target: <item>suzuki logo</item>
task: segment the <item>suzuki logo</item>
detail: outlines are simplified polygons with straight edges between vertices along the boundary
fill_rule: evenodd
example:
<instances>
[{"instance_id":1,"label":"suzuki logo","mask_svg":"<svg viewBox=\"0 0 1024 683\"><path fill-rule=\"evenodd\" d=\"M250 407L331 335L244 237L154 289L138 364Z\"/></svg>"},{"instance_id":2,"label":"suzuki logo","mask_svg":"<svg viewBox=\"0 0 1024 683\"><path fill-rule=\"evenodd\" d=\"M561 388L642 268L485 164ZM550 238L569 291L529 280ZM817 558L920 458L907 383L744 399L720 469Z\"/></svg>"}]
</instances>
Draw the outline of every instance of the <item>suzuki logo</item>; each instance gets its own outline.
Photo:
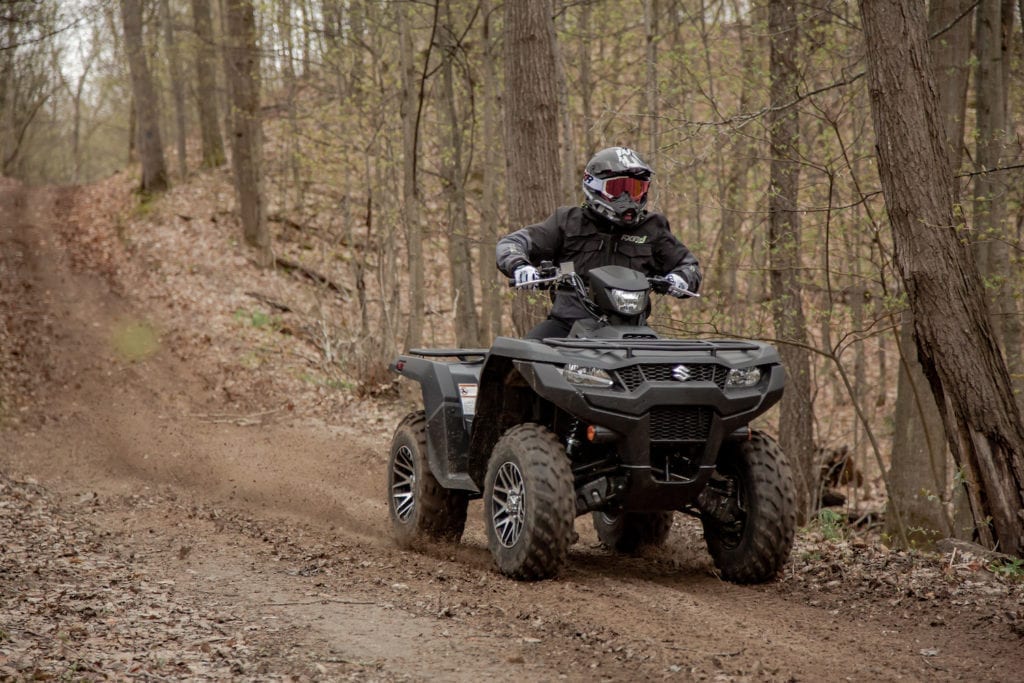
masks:
<instances>
[{"instance_id":1,"label":"suzuki logo","mask_svg":"<svg viewBox=\"0 0 1024 683\"><path fill-rule=\"evenodd\" d=\"M687 382L691 377L691 371L685 365L678 365L673 368L672 373L673 378L681 382Z\"/></svg>"}]
</instances>

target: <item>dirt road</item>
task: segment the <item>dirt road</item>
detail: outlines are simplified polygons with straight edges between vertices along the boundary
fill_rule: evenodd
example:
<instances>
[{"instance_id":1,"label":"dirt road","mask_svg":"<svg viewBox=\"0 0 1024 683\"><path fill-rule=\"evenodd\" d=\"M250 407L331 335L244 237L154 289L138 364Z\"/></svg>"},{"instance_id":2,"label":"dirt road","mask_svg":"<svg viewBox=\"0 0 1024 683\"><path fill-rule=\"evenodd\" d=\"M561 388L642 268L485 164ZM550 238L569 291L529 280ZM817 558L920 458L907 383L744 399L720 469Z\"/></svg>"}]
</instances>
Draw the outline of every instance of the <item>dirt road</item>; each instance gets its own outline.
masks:
<instances>
[{"instance_id":1,"label":"dirt road","mask_svg":"<svg viewBox=\"0 0 1024 683\"><path fill-rule=\"evenodd\" d=\"M476 503L463 544L403 552L390 543L383 487L388 441L403 407L357 403L328 419L282 411L244 413L220 403L201 351L167 344L136 357L118 352L118 330L163 315L73 264L66 236L78 193L72 190L27 190L11 186L0 192L0 328L8 365L21 393L33 398L0 417L0 510L3 556L0 572L0 677L341 679L370 680L933 680L1024 681L1021 595L984 572L943 574L941 560L923 562L853 541L825 547L799 544L781 581L756 588L727 584L714 577L697 527L678 518L668 547L642 558L614 557L599 546L586 518L576 521L582 540L572 548L569 570L557 580L529 584L509 581L492 569Z\"/></svg>"}]
</instances>

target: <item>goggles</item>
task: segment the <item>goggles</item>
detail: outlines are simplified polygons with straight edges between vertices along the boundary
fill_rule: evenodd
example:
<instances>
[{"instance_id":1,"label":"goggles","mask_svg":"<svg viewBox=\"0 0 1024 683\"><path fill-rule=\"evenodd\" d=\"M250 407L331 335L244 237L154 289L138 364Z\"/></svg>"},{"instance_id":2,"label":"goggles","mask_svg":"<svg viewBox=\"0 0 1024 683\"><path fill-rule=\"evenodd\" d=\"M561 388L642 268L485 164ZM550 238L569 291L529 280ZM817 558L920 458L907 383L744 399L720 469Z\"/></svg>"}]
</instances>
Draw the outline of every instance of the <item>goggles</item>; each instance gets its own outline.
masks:
<instances>
[{"instance_id":1,"label":"goggles","mask_svg":"<svg viewBox=\"0 0 1024 683\"><path fill-rule=\"evenodd\" d=\"M587 180L588 187L600 193L608 199L613 200L626 192L633 200L639 201L647 194L650 184L650 180L643 180L628 176L620 176L601 179L589 176Z\"/></svg>"}]
</instances>

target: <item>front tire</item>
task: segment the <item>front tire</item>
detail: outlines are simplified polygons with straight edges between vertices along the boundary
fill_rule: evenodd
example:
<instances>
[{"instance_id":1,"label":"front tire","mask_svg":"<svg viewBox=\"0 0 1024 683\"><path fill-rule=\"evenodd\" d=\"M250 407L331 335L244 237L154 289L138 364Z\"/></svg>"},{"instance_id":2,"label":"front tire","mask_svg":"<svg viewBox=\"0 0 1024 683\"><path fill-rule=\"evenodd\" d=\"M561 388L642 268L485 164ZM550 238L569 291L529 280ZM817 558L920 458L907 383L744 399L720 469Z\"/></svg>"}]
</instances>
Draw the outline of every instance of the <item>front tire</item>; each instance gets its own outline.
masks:
<instances>
[{"instance_id":1,"label":"front tire","mask_svg":"<svg viewBox=\"0 0 1024 683\"><path fill-rule=\"evenodd\" d=\"M552 432L540 425L527 423L509 429L495 445L487 468L484 493L484 513L490 551L500 571L510 577L522 580L537 580L549 578L557 574L567 562L568 549L574 540L575 507L572 470L563 446Z\"/></svg>"},{"instance_id":2,"label":"front tire","mask_svg":"<svg viewBox=\"0 0 1024 683\"><path fill-rule=\"evenodd\" d=\"M622 512L614 513L598 511L592 514L593 525L601 543L612 551L623 554L635 554L644 547L660 547L666 542L673 523L674 515L672 511L638 512Z\"/></svg>"},{"instance_id":3,"label":"front tire","mask_svg":"<svg viewBox=\"0 0 1024 683\"><path fill-rule=\"evenodd\" d=\"M417 411L406 416L396 429L391 446L388 467L388 505L394 538L400 547L411 548L423 540L458 542L462 535L466 521L468 498L464 493L443 488L432 474L427 457L426 424L424 411Z\"/></svg>"},{"instance_id":4,"label":"front tire","mask_svg":"<svg viewBox=\"0 0 1024 683\"><path fill-rule=\"evenodd\" d=\"M773 579L787 560L793 544L796 522L795 487L788 459L773 438L761 432L753 431L749 440L726 444L719 456L716 476L701 497L701 518L708 549L722 577L735 583L759 583Z\"/></svg>"}]
</instances>

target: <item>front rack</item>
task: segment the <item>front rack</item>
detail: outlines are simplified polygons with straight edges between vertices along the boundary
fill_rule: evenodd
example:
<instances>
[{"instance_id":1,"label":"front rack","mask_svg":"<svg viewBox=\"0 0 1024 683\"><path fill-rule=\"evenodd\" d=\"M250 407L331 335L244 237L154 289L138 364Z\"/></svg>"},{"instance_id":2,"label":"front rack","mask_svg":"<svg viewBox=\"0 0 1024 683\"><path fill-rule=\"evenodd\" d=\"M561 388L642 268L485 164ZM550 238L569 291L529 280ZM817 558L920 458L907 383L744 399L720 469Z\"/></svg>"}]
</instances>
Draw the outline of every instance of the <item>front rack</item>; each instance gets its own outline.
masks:
<instances>
[{"instance_id":1,"label":"front rack","mask_svg":"<svg viewBox=\"0 0 1024 683\"><path fill-rule=\"evenodd\" d=\"M476 349L409 349L408 354L426 357L453 357L462 362L470 362L469 359L472 358L474 362L482 362L490 350L478 348Z\"/></svg>"},{"instance_id":2,"label":"front rack","mask_svg":"<svg viewBox=\"0 0 1024 683\"><path fill-rule=\"evenodd\" d=\"M739 340L721 340L717 341L697 340L635 339L613 339L607 340L595 339L545 338L542 343L555 347L603 350L625 350L628 358L632 358L634 351L700 352L705 352L714 357L720 351L752 351L760 348L758 344Z\"/></svg>"}]
</instances>

